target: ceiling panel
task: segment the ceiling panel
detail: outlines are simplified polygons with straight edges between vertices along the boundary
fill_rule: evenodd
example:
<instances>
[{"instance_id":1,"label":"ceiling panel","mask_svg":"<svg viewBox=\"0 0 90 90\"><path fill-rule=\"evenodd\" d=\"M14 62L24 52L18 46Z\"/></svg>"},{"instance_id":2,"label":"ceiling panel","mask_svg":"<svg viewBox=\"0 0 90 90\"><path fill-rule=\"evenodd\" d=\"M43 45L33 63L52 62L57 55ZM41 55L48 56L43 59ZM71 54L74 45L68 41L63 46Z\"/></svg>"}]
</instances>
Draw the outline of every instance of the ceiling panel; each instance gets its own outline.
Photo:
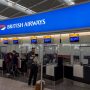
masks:
<instances>
[{"instance_id":1,"label":"ceiling panel","mask_svg":"<svg viewBox=\"0 0 90 90\"><path fill-rule=\"evenodd\" d=\"M90 1L90 0L75 0L76 3L78 3Z\"/></svg>"},{"instance_id":2,"label":"ceiling panel","mask_svg":"<svg viewBox=\"0 0 90 90\"><path fill-rule=\"evenodd\" d=\"M1 13L1 15L9 17L14 14L17 13L18 13L18 11L14 9L10 8L8 8L8 9Z\"/></svg>"},{"instance_id":3,"label":"ceiling panel","mask_svg":"<svg viewBox=\"0 0 90 90\"><path fill-rule=\"evenodd\" d=\"M1 4L0 5L0 12L8 6L5 6Z\"/></svg>"},{"instance_id":4,"label":"ceiling panel","mask_svg":"<svg viewBox=\"0 0 90 90\"><path fill-rule=\"evenodd\" d=\"M10 1L16 2L21 5L31 9L34 11L39 12L48 11L46 10L51 10L59 8L66 7L67 5L63 2L62 1L64 0L12 0ZM0 15L1 15L12 18L26 15L26 14L16 10L8 7L9 6L5 6L0 4ZM90 1L90 0L73 0L77 3L80 3ZM44 2L40 4L37 4L41 2ZM33 8L30 8L31 7Z\"/></svg>"},{"instance_id":5,"label":"ceiling panel","mask_svg":"<svg viewBox=\"0 0 90 90\"><path fill-rule=\"evenodd\" d=\"M68 5L67 6L64 2L62 5L59 5L53 8L53 9L57 9L67 7Z\"/></svg>"},{"instance_id":6,"label":"ceiling panel","mask_svg":"<svg viewBox=\"0 0 90 90\"><path fill-rule=\"evenodd\" d=\"M11 18L23 16L27 15L24 13L20 12L18 13L17 13L9 17Z\"/></svg>"},{"instance_id":7,"label":"ceiling panel","mask_svg":"<svg viewBox=\"0 0 90 90\"><path fill-rule=\"evenodd\" d=\"M10 0L14 2L16 2L21 0Z\"/></svg>"},{"instance_id":8,"label":"ceiling panel","mask_svg":"<svg viewBox=\"0 0 90 90\"><path fill-rule=\"evenodd\" d=\"M61 4L59 1L55 0L48 0L48 1L42 4L38 5L37 6L32 8L32 10L36 11L37 12L45 11L52 8L57 6Z\"/></svg>"},{"instance_id":9,"label":"ceiling panel","mask_svg":"<svg viewBox=\"0 0 90 90\"><path fill-rule=\"evenodd\" d=\"M20 0L18 3L28 8L29 7L34 5L44 0Z\"/></svg>"}]
</instances>

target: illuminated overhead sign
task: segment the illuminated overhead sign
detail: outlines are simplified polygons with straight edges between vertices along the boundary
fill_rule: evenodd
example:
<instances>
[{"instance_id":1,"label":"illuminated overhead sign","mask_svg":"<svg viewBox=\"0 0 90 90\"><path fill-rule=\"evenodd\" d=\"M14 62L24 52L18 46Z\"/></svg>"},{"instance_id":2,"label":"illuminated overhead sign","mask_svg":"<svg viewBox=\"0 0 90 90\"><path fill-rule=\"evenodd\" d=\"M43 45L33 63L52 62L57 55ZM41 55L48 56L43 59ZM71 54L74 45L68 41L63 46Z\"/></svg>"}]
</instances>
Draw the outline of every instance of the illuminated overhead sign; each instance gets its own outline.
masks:
<instances>
[{"instance_id":1,"label":"illuminated overhead sign","mask_svg":"<svg viewBox=\"0 0 90 90\"><path fill-rule=\"evenodd\" d=\"M69 37L78 37L80 35L76 33L73 34L70 34Z\"/></svg>"},{"instance_id":2,"label":"illuminated overhead sign","mask_svg":"<svg viewBox=\"0 0 90 90\"><path fill-rule=\"evenodd\" d=\"M14 37L13 40L13 44L18 44L19 42L18 38L16 37Z\"/></svg>"},{"instance_id":3,"label":"illuminated overhead sign","mask_svg":"<svg viewBox=\"0 0 90 90\"><path fill-rule=\"evenodd\" d=\"M51 41L51 36L50 35L48 36L44 36L44 43L51 43L52 39Z\"/></svg>"},{"instance_id":4,"label":"illuminated overhead sign","mask_svg":"<svg viewBox=\"0 0 90 90\"><path fill-rule=\"evenodd\" d=\"M51 36L49 34L48 36L44 36L44 38L51 38Z\"/></svg>"},{"instance_id":5,"label":"illuminated overhead sign","mask_svg":"<svg viewBox=\"0 0 90 90\"><path fill-rule=\"evenodd\" d=\"M85 28L90 28L90 2L86 2L88 3L79 4L81 5L76 5L64 8L51 11L37 14L32 15L28 16L21 17L17 18L11 19L0 21L0 35L13 35L28 34L34 34L48 32L46 33L51 32L57 32L67 30L71 30Z\"/></svg>"},{"instance_id":6,"label":"illuminated overhead sign","mask_svg":"<svg viewBox=\"0 0 90 90\"><path fill-rule=\"evenodd\" d=\"M9 30L10 29L14 29L27 27L31 27L40 25L44 25L45 23L45 19L40 20L32 21L17 23L13 24L8 24L6 28L4 28Z\"/></svg>"},{"instance_id":7,"label":"illuminated overhead sign","mask_svg":"<svg viewBox=\"0 0 90 90\"><path fill-rule=\"evenodd\" d=\"M35 36L31 36L31 44L37 44L37 37Z\"/></svg>"},{"instance_id":8,"label":"illuminated overhead sign","mask_svg":"<svg viewBox=\"0 0 90 90\"><path fill-rule=\"evenodd\" d=\"M79 34L77 34L73 33L75 34L71 34L69 35L70 39L70 42L79 42Z\"/></svg>"},{"instance_id":9,"label":"illuminated overhead sign","mask_svg":"<svg viewBox=\"0 0 90 90\"><path fill-rule=\"evenodd\" d=\"M8 43L8 38L3 38L3 44L8 44L9 42Z\"/></svg>"}]
</instances>

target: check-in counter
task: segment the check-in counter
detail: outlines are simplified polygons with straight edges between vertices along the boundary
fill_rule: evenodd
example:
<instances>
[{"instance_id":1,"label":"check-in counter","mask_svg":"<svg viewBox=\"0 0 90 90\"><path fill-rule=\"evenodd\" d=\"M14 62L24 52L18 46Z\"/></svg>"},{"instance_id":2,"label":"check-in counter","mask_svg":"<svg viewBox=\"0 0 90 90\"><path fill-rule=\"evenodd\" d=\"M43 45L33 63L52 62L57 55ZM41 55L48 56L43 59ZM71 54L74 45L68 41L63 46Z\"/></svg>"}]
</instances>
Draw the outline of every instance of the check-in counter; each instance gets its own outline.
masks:
<instances>
[{"instance_id":1,"label":"check-in counter","mask_svg":"<svg viewBox=\"0 0 90 90\"><path fill-rule=\"evenodd\" d=\"M84 79L86 83L90 84L90 66L88 65L84 65Z\"/></svg>"},{"instance_id":2,"label":"check-in counter","mask_svg":"<svg viewBox=\"0 0 90 90\"><path fill-rule=\"evenodd\" d=\"M89 65L85 65L75 64L73 66L68 64L65 64L64 67L64 77L70 79L81 82L85 83L90 84L90 66Z\"/></svg>"},{"instance_id":3,"label":"check-in counter","mask_svg":"<svg viewBox=\"0 0 90 90\"><path fill-rule=\"evenodd\" d=\"M62 78L62 74L63 72L62 67L57 65L58 64L47 64L45 67L44 78L54 81L60 80ZM45 74L45 72L46 72L46 73Z\"/></svg>"},{"instance_id":4,"label":"check-in counter","mask_svg":"<svg viewBox=\"0 0 90 90\"><path fill-rule=\"evenodd\" d=\"M43 67L43 77L49 80L56 81L63 79L63 61L59 56L58 58L58 63L48 64Z\"/></svg>"},{"instance_id":5,"label":"check-in counter","mask_svg":"<svg viewBox=\"0 0 90 90\"><path fill-rule=\"evenodd\" d=\"M69 64L64 64L64 78L73 79L73 65Z\"/></svg>"}]
</instances>

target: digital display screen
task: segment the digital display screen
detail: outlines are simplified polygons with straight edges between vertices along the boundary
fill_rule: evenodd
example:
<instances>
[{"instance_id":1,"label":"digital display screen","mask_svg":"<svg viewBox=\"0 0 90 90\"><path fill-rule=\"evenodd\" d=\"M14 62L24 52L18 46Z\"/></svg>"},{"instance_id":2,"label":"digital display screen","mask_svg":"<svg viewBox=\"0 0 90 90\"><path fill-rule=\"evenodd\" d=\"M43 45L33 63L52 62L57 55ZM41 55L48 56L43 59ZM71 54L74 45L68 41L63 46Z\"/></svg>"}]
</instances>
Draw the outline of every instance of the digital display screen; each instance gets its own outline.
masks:
<instances>
[{"instance_id":1,"label":"digital display screen","mask_svg":"<svg viewBox=\"0 0 90 90\"><path fill-rule=\"evenodd\" d=\"M8 40L4 40L3 43L4 44L8 44Z\"/></svg>"},{"instance_id":2,"label":"digital display screen","mask_svg":"<svg viewBox=\"0 0 90 90\"><path fill-rule=\"evenodd\" d=\"M18 44L20 42L17 40L13 40L13 44Z\"/></svg>"},{"instance_id":3,"label":"digital display screen","mask_svg":"<svg viewBox=\"0 0 90 90\"><path fill-rule=\"evenodd\" d=\"M70 42L79 42L79 37L70 37Z\"/></svg>"},{"instance_id":4,"label":"digital display screen","mask_svg":"<svg viewBox=\"0 0 90 90\"><path fill-rule=\"evenodd\" d=\"M44 43L51 43L51 38L45 38L44 41Z\"/></svg>"},{"instance_id":5,"label":"digital display screen","mask_svg":"<svg viewBox=\"0 0 90 90\"><path fill-rule=\"evenodd\" d=\"M37 44L37 39L32 39L31 42L31 44Z\"/></svg>"}]
</instances>

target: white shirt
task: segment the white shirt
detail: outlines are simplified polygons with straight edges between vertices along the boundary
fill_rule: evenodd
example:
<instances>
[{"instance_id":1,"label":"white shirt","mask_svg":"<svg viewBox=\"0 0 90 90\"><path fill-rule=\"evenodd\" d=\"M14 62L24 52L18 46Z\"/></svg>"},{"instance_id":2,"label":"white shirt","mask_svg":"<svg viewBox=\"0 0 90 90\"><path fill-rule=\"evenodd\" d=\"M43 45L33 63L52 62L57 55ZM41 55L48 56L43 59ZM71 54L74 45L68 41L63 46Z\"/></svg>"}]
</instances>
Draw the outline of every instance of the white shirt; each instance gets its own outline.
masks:
<instances>
[{"instance_id":1,"label":"white shirt","mask_svg":"<svg viewBox=\"0 0 90 90\"><path fill-rule=\"evenodd\" d=\"M35 64L40 64L38 57L35 57L33 60Z\"/></svg>"}]
</instances>

